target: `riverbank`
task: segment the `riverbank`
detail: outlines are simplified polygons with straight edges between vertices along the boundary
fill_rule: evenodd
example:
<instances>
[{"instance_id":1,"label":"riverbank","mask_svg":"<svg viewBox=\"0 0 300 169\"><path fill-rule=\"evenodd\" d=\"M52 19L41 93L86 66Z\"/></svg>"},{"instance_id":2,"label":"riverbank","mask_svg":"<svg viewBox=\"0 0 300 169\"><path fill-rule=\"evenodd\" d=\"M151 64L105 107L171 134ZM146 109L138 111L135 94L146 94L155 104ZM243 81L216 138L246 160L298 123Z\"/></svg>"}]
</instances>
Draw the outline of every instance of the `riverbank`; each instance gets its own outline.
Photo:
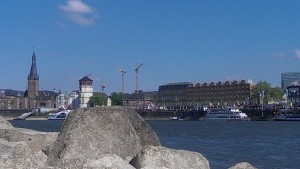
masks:
<instances>
[{"instance_id":1,"label":"riverbank","mask_svg":"<svg viewBox=\"0 0 300 169\"><path fill-rule=\"evenodd\" d=\"M24 120L47 120L47 117L37 116L33 116L35 117L29 117ZM149 118L142 118L145 120L169 120L169 118L163 117L160 118L159 116L159 118L153 117ZM3 116L2 115L3 119L8 120L12 120L16 119L16 117L8 116Z\"/></svg>"},{"instance_id":2,"label":"riverbank","mask_svg":"<svg viewBox=\"0 0 300 169\"><path fill-rule=\"evenodd\" d=\"M25 120L47 120L47 117L29 117ZM3 116L2 115L3 119L8 120L13 120L17 118L15 117L7 116Z\"/></svg>"}]
</instances>

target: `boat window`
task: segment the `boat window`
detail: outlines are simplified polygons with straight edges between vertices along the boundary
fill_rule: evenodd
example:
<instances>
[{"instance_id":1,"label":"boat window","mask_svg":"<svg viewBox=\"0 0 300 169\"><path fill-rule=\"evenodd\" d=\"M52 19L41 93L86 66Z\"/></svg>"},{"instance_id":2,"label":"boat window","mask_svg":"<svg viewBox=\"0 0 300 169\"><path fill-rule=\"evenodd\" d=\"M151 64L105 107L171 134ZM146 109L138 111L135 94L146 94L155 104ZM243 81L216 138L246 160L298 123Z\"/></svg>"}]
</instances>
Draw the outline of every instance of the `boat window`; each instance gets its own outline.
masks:
<instances>
[{"instance_id":1,"label":"boat window","mask_svg":"<svg viewBox=\"0 0 300 169\"><path fill-rule=\"evenodd\" d=\"M65 118L66 117L66 113L62 113L58 115L57 118Z\"/></svg>"}]
</instances>

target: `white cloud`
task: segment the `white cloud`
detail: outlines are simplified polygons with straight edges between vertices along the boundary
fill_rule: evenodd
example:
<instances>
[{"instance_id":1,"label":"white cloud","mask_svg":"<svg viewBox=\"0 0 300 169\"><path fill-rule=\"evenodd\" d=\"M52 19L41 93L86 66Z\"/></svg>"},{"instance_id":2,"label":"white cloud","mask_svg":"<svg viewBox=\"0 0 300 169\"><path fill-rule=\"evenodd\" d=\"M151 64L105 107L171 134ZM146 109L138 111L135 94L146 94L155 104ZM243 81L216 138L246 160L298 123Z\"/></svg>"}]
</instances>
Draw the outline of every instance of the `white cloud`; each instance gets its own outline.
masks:
<instances>
[{"instance_id":1,"label":"white cloud","mask_svg":"<svg viewBox=\"0 0 300 169\"><path fill-rule=\"evenodd\" d=\"M94 23L97 16L97 14L96 10L85 4L80 0L67 0L67 4L65 5L59 5L59 9L63 11L68 17L68 18L77 23L81 25L88 26L93 24Z\"/></svg>"},{"instance_id":2,"label":"white cloud","mask_svg":"<svg viewBox=\"0 0 300 169\"><path fill-rule=\"evenodd\" d=\"M300 50L298 49L294 49L293 51L295 55L295 58L300 59Z\"/></svg>"}]
</instances>

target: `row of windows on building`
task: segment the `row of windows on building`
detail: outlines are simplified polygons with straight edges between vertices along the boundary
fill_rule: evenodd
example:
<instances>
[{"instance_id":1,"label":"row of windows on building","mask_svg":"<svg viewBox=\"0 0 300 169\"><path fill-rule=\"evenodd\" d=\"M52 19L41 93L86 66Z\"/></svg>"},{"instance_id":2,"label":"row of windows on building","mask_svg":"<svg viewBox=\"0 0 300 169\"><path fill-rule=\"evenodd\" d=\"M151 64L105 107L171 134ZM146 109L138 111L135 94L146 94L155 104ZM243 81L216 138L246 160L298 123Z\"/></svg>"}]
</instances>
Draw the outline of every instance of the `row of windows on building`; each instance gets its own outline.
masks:
<instances>
[{"instance_id":1,"label":"row of windows on building","mask_svg":"<svg viewBox=\"0 0 300 169\"><path fill-rule=\"evenodd\" d=\"M243 81L235 81L231 82L227 81L223 83L222 82L214 83L215 82L199 84L201 83L193 84L188 82L180 83L173 83L164 85L159 87L159 93L158 100L165 105L176 105L180 104L184 105L188 105L196 103L201 104L241 104L245 104L249 102L250 94L253 84L251 81L241 80Z\"/></svg>"}]
</instances>

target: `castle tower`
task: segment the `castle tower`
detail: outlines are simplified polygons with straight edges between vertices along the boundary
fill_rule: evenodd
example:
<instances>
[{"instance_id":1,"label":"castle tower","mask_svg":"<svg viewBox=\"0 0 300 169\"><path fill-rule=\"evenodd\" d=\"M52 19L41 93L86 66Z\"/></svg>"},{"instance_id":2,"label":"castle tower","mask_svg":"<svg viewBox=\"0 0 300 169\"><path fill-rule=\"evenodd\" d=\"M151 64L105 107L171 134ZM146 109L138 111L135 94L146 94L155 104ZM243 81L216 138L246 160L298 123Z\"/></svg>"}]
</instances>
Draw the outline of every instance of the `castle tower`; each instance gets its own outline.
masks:
<instances>
[{"instance_id":1,"label":"castle tower","mask_svg":"<svg viewBox=\"0 0 300 169\"><path fill-rule=\"evenodd\" d=\"M36 103L35 103L38 96L39 88L39 77L37 73L36 60L35 52L33 52L32 58L32 62L30 72L27 78L28 82L28 95L29 103L30 108L34 108L36 105Z\"/></svg>"},{"instance_id":2,"label":"castle tower","mask_svg":"<svg viewBox=\"0 0 300 169\"><path fill-rule=\"evenodd\" d=\"M91 96L93 96L93 80L92 80L87 76L83 77L83 78L79 80L79 97L80 103L79 107L89 107L88 103Z\"/></svg>"}]
</instances>

